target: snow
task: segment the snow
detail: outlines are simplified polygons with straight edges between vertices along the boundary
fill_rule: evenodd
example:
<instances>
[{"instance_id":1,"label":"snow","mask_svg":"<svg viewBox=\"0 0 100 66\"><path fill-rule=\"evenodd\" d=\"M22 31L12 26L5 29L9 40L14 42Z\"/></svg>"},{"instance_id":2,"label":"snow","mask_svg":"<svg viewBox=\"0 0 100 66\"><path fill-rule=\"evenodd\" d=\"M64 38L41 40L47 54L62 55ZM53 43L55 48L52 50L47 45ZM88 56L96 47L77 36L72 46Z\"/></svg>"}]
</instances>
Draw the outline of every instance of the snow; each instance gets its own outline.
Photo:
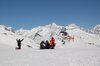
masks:
<instances>
[{"instance_id":1,"label":"snow","mask_svg":"<svg viewBox=\"0 0 100 66\"><path fill-rule=\"evenodd\" d=\"M65 26L59 26L54 23L44 26L41 26L34 28L30 30L21 29L17 30L13 30L12 27L8 27L3 25L0 25L0 58L0 66L100 66L100 35L94 34L89 33L83 30L78 26L74 24L69 25L64 27ZM56 46L54 50L51 49L47 50L41 50L39 49L39 45L42 40L51 40L49 39L53 36L55 38L56 42ZM23 39L24 37L24 41L22 43L22 49L20 50L16 50L15 48L17 44L16 39ZM62 36L60 33L60 31L64 31L68 33L68 35L75 38L73 42L73 40L69 41L66 39L64 38L67 36ZM33 47L31 48L27 47L29 46Z\"/></svg>"},{"instance_id":2,"label":"snow","mask_svg":"<svg viewBox=\"0 0 100 66\"><path fill-rule=\"evenodd\" d=\"M92 30L93 33L96 34L100 34L100 24L99 24L95 26Z\"/></svg>"},{"instance_id":3,"label":"snow","mask_svg":"<svg viewBox=\"0 0 100 66\"><path fill-rule=\"evenodd\" d=\"M59 26L54 23L44 26L41 26L34 28L30 30L21 29L17 30L13 30L13 32L11 27L3 26L5 25L0 25L0 38L3 38L0 40L0 44L1 43L8 45L15 46L16 44L16 39L23 39L24 37L24 41L22 43L22 47L27 47L27 45L31 45L30 46L35 48L39 48L39 45L42 40L51 40L49 39L53 36L56 40L56 48L58 48L62 47L63 43L66 44L63 46L67 46L66 45L70 48L75 47L80 47L78 48L83 47L81 48L87 47L91 47L95 48L93 47L98 46L99 48L100 44L100 35L92 34L84 31L80 29L80 27L74 24L70 24L70 25L63 27L65 26ZM70 36L75 38L74 41L75 42L70 42L66 39L63 38L66 36L62 36L60 35L60 31L62 31L62 30L66 31ZM91 44L92 46L89 45ZM80 44L81 43L83 44Z\"/></svg>"},{"instance_id":4,"label":"snow","mask_svg":"<svg viewBox=\"0 0 100 66\"><path fill-rule=\"evenodd\" d=\"M15 50L15 48L10 46L2 45L0 43L0 66L100 66L100 48L63 48L51 50L42 50L30 48L31 49L26 49L24 48L20 50Z\"/></svg>"}]
</instances>

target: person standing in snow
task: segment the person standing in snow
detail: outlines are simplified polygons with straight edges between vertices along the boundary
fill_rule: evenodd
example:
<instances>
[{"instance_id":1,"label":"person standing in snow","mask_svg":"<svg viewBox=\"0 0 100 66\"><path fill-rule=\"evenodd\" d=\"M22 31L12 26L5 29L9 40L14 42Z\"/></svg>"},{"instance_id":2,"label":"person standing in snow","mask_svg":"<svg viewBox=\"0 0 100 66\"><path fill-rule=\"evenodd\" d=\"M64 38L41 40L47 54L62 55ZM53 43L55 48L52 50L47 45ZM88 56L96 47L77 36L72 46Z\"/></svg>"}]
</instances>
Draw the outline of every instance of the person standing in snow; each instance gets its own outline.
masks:
<instances>
[{"instance_id":1,"label":"person standing in snow","mask_svg":"<svg viewBox=\"0 0 100 66\"><path fill-rule=\"evenodd\" d=\"M50 41L50 49L54 49L55 45L55 40L53 36Z\"/></svg>"},{"instance_id":2,"label":"person standing in snow","mask_svg":"<svg viewBox=\"0 0 100 66\"><path fill-rule=\"evenodd\" d=\"M16 49L21 49L21 42L25 39L19 40L21 39L16 39L18 48Z\"/></svg>"}]
</instances>

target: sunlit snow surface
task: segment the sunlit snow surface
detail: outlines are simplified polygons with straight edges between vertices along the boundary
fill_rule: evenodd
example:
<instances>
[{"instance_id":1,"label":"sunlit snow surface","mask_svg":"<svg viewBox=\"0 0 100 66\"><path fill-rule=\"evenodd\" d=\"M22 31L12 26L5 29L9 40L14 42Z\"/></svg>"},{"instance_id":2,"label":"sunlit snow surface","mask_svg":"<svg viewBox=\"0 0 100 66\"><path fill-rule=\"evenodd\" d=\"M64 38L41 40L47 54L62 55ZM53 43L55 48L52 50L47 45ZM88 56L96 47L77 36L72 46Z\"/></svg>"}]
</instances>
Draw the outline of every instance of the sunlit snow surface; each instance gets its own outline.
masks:
<instances>
[{"instance_id":1,"label":"sunlit snow surface","mask_svg":"<svg viewBox=\"0 0 100 66\"><path fill-rule=\"evenodd\" d=\"M15 48L10 46L0 44L0 66L100 66L100 48L62 48L51 50L42 50L30 48L26 49L28 48L24 48L20 50L15 50Z\"/></svg>"},{"instance_id":2,"label":"sunlit snow surface","mask_svg":"<svg viewBox=\"0 0 100 66\"><path fill-rule=\"evenodd\" d=\"M69 42L67 39L63 39L60 34L59 34L63 26L59 26L54 23L49 25L37 27L30 30L27 30L21 29L14 32L11 27L7 27L2 25L0 27L0 66L100 66L100 35L96 35L96 34L89 33L81 29L77 26L74 24L64 27L66 28L66 32L71 36L74 36L75 39L74 42L72 41ZM52 34L56 41L56 45L55 49L41 50L39 48L39 43L43 40L50 40L51 34ZM16 39L23 39L24 37L24 41L22 43L22 48L21 50L17 50L15 49L17 45ZM63 44L62 40L66 41L65 42L65 44ZM33 48L28 47L27 45L31 46Z\"/></svg>"}]
</instances>

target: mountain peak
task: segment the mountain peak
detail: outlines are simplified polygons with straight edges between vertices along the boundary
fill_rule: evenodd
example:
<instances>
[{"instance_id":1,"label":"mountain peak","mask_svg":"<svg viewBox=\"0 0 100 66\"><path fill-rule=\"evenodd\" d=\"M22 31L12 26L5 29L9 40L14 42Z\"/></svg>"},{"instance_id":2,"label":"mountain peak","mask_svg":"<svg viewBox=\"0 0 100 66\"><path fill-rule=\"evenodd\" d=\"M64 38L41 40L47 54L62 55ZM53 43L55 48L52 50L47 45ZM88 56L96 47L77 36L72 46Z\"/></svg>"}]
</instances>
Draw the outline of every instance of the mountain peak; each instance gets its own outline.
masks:
<instances>
[{"instance_id":1,"label":"mountain peak","mask_svg":"<svg viewBox=\"0 0 100 66\"><path fill-rule=\"evenodd\" d=\"M0 29L1 28L7 27L4 25L0 25Z\"/></svg>"},{"instance_id":2,"label":"mountain peak","mask_svg":"<svg viewBox=\"0 0 100 66\"><path fill-rule=\"evenodd\" d=\"M75 24L69 24L68 27L74 28L78 28L80 27Z\"/></svg>"},{"instance_id":3,"label":"mountain peak","mask_svg":"<svg viewBox=\"0 0 100 66\"><path fill-rule=\"evenodd\" d=\"M50 27L58 27L58 25L54 22L51 23L45 26Z\"/></svg>"},{"instance_id":4,"label":"mountain peak","mask_svg":"<svg viewBox=\"0 0 100 66\"><path fill-rule=\"evenodd\" d=\"M49 25L53 27L58 27L58 25L54 22L53 22Z\"/></svg>"},{"instance_id":5,"label":"mountain peak","mask_svg":"<svg viewBox=\"0 0 100 66\"><path fill-rule=\"evenodd\" d=\"M6 30L12 30L12 27L8 27L4 25L0 25L1 30L2 29L6 29L4 30L8 29Z\"/></svg>"},{"instance_id":6,"label":"mountain peak","mask_svg":"<svg viewBox=\"0 0 100 66\"><path fill-rule=\"evenodd\" d=\"M96 28L100 28L100 24L99 24L95 26L94 29Z\"/></svg>"},{"instance_id":7,"label":"mountain peak","mask_svg":"<svg viewBox=\"0 0 100 66\"><path fill-rule=\"evenodd\" d=\"M10 31L14 33L16 31L11 27L9 27L4 25L0 25L0 30L3 31L1 30L6 31Z\"/></svg>"},{"instance_id":8,"label":"mountain peak","mask_svg":"<svg viewBox=\"0 0 100 66\"><path fill-rule=\"evenodd\" d=\"M51 25L57 26L58 25L54 22L53 21Z\"/></svg>"},{"instance_id":9,"label":"mountain peak","mask_svg":"<svg viewBox=\"0 0 100 66\"><path fill-rule=\"evenodd\" d=\"M97 25L92 29L93 33L98 34L100 34L100 24Z\"/></svg>"}]
</instances>

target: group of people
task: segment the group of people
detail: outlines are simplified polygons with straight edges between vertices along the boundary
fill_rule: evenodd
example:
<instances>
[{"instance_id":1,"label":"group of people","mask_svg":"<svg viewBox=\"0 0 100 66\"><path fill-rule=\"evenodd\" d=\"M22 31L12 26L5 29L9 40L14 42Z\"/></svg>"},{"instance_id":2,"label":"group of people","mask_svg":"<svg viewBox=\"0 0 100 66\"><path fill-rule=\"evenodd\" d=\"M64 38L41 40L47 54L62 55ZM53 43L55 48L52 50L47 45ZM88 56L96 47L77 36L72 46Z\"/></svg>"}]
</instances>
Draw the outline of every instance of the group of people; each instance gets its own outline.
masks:
<instances>
[{"instance_id":1,"label":"group of people","mask_svg":"<svg viewBox=\"0 0 100 66\"><path fill-rule=\"evenodd\" d=\"M40 44L40 49L54 49L55 45L55 40L53 36L50 41L50 43L47 39L45 43L43 40ZM17 46L16 49L21 49L21 42L25 39L16 39L17 43L18 48Z\"/></svg>"},{"instance_id":2,"label":"group of people","mask_svg":"<svg viewBox=\"0 0 100 66\"><path fill-rule=\"evenodd\" d=\"M50 43L48 40L44 41L43 40L40 44L40 49L54 49L55 47L55 40L53 36L50 41Z\"/></svg>"}]
</instances>

